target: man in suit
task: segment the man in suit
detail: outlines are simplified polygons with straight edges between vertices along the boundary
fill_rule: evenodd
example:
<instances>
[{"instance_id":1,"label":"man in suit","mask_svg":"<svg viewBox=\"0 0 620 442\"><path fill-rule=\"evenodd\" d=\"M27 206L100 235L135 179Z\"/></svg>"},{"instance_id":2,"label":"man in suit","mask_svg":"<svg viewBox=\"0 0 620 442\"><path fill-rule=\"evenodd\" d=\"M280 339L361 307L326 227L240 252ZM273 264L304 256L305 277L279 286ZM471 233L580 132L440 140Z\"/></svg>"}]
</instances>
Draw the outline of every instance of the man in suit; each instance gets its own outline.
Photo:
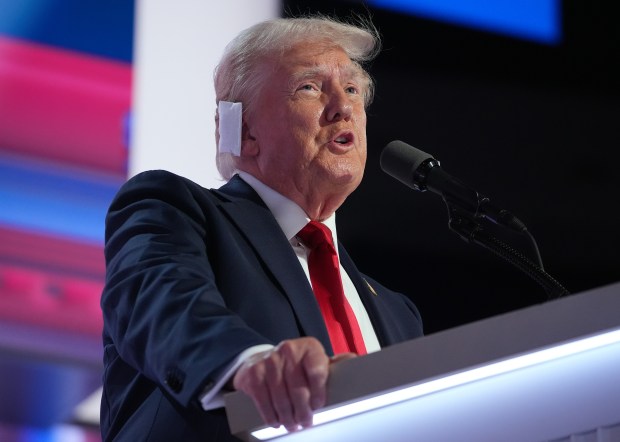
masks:
<instances>
[{"instance_id":1,"label":"man in suit","mask_svg":"<svg viewBox=\"0 0 620 442\"><path fill-rule=\"evenodd\" d=\"M246 30L230 43L216 71L218 166L228 183L217 190L207 190L188 180L165 171L149 171L135 177L123 186L111 205L106 220L106 286L102 295L105 376L101 412L101 430L105 441L234 440L228 430L220 396L229 389L242 390L252 398L266 423L292 431L312 425L312 412L325 404L325 387L331 363L422 335L421 321L416 307L405 296L392 292L358 271L342 246L337 243L336 268L342 299L338 302L350 315L350 324L338 317L335 322L346 337L342 345L319 297L310 244L301 233L307 224L317 225L336 241L335 211L361 182L366 158L365 109L372 96L372 81L359 63L371 59L379 43L372 30L320 18L274 19Z\"/></svg>"}]
</instances>

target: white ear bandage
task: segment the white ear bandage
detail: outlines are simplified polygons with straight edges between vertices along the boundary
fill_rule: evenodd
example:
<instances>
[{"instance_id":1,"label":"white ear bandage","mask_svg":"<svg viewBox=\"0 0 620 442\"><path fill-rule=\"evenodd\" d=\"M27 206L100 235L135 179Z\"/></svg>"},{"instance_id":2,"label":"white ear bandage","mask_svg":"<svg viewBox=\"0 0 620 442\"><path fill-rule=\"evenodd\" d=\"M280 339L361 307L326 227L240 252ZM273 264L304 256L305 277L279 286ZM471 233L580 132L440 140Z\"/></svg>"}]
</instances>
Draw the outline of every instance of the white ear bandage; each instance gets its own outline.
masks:
<instances>
[{"instance_id":1,"label":"white ear bandage","mask_svg":"<svg viewBox=\"0 0 620 442\"><path fill-rule=\"evenodd\" d=\"M242 102L229 102L220 100L218 104L219 132L219 152L228 152L235 156L240 156L241 150L242 111Z\"/></svg>"}]
</instances>

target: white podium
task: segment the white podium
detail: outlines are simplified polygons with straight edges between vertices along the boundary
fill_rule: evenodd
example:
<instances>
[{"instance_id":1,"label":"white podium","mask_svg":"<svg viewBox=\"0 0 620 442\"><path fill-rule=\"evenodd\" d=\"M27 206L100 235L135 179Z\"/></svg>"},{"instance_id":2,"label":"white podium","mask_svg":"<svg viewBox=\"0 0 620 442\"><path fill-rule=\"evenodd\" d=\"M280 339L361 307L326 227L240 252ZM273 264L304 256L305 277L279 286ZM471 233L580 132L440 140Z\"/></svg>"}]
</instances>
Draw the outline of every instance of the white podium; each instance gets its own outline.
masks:
<instances>
[{"instance_id":1,"label":"white podium","mask_svg":"<svg viewBox=\"0 0 620 442\"><path fill-rule=\"evenodd\" d=\"M328 386L328 405L315 414L315 426L295 433L274 430L264 426L250 399L239 391L226 396L226 409L232 433L246 441L277 439L288 442L313 441L391 441L439 442L444 441L579 441L620 442L620 283L444 331L389 347L379 352L333 365Z\"/></svg>"}]
</instances>

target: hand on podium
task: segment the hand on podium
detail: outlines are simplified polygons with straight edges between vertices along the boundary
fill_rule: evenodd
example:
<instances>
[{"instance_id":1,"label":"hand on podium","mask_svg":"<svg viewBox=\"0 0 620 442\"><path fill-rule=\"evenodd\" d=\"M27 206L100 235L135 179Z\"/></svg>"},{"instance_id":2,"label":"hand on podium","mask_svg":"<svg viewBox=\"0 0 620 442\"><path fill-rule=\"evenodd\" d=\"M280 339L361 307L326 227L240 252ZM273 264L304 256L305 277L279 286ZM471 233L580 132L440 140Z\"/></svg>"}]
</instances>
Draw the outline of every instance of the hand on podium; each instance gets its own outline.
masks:
<instances>
[{"instance_id":1,"label":"hand on podium","mask_svg":"<svg viewBox=\"0 0 620 442\"><path fill-rule=\"evenodd\" d=\"M282 425L289 431L295 431L312 425L313 412L326 404L326 385L330 364L355 357L354 353L345 353L329 358L320 342L311 336L284 341L272 349L252 356L242 364L233 378L233 387L251 397L265 423L276 428Z\"/></svg>"}]
</instances>

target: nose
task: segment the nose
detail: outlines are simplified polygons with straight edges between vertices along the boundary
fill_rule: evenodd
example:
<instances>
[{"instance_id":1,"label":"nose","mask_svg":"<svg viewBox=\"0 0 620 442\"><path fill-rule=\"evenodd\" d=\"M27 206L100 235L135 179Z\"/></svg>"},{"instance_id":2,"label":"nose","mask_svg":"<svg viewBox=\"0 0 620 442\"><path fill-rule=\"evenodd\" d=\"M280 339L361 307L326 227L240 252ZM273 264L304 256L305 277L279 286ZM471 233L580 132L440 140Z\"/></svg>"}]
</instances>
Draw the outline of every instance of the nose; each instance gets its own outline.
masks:
<instances>
[{"instance_id":1,"label":"nose","mask_svg":"<svg viewBox=\"0 0 620 442\"><path fill-rule=\"evenodd\" d=\"M343 120L347 121L351 118L353 107L350 98L344 90L337 90L332 93L325 109L327 121L332 122Z\"/></svg>"}]
</instances>

